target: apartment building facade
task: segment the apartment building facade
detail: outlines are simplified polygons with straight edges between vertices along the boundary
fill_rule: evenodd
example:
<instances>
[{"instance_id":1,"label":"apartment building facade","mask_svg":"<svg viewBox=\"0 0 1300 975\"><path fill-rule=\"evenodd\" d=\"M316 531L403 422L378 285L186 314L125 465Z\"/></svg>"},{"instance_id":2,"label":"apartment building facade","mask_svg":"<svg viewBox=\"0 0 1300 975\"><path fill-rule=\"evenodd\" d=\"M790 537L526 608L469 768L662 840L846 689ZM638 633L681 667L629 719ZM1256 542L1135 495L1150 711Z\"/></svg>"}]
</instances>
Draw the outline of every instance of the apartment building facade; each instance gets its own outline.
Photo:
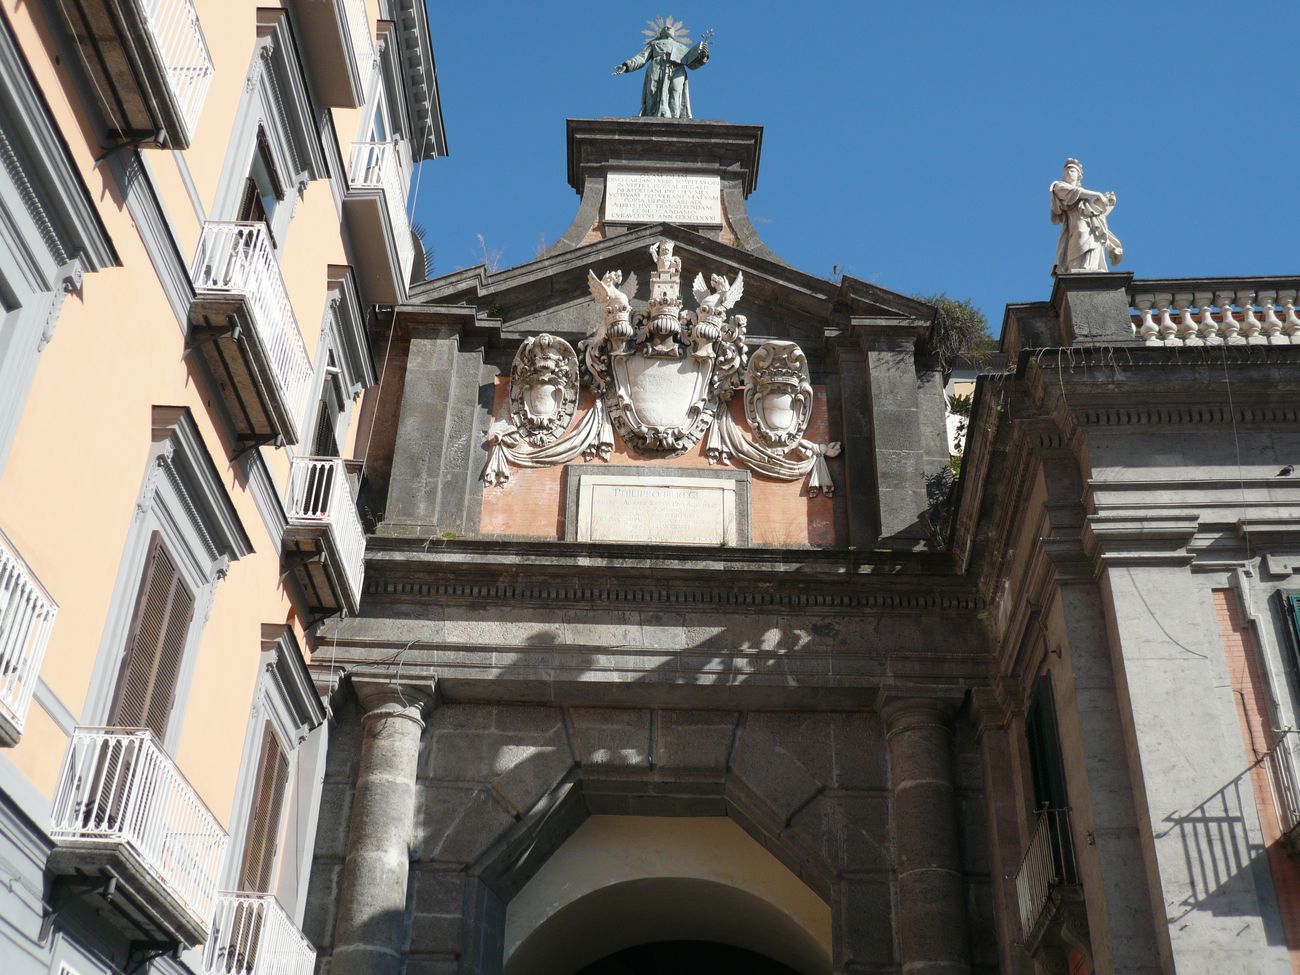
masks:
<instances>
[{"instance_id":1,"label":"apartment building facade","mask_svg":"<svg viewBox=\"0 0 1300 975\"><path fill-rule=\"evenodd\" d=\"M366 428L360 397L378 378L367 326L375 306L401 302L424 273L424 253L408 219L415 166L447 152L425 5L407 0L294 0L280 5L206 0L69 0L57 3L5 2L0 16L0 564L0 966L6 973L313 971L314 952L301 930L325 749L325 710L308 674L314 626L324 617L358 609L366 539L355 499Z\"/></svg>"}]
</instances>

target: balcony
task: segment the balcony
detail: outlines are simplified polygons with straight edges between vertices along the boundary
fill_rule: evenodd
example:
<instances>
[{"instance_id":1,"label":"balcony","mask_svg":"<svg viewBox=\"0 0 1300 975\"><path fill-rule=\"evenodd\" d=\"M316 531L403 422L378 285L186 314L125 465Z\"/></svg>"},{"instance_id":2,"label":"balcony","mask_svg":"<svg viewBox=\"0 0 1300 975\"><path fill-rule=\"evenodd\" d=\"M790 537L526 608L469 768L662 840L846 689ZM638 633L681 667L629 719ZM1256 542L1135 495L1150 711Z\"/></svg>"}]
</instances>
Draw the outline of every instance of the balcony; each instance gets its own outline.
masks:
<instances>
[{"instance_id":1,"label":"balcony","mask_svg":"<svg viewBox=\"0 0 1300 975\"><path fill-rule=\"evenodd\" d=\"M338 458L299 457L293 460L288 503L288 522L282 552L286 563L296 575L313 610L323 616L341 611L349 615L356 613L364 574L365 534L360 521L344 461Z\"/></svg>"},{"instance_id":2,"label":"balcony","mask_svg":"<svg viewBox=\"0 0 1300 975\"><path fill-rule=\"evenodd\" d=\"M206 942L216 903L216 883L227 844L227 834L148 729L77 728L72 736L55 791L50 834L56 843L47 868L56 877L54 901L74 890L133 941L149 941L190 946Z\"/></svg>"},{"instance_id":3,"label":"balcony","mask_svg":"<svg viewBox=\"0 0 1300 975\"><path fill-rule=\"evenodd\" d=\"M222 893L218 898L212 929L204 949L202 975L312 975L315 964L315 950L300 932L274 896L260 893Z\"/></svg>"},{"instance_id":4,"label":"balcony","mask_svg":"<svg viewBox=\"0 0 1300 975\"><path fill-rule=\"evenodd\" d=\"M205 223L191 273L196 295L189 314L191 352L200 354L210 369L241 443L297 443L312 384L312 367L286 289L267 228L261 222L210 222Z\"/></svg>"},{"instance_id":5,"label":"balcony","mask_svg":"<svg viewBox=\"0 0 1300 975\"><path fill-rule=\"evenodd\" d=\"M0 531L0 747L14 746L20 739L58 607L5 535Z\"/></svg>"},{"instance_id":6,"label":"balcony","mask_svg":"<svg viewBox=\"0 0 1300 975\"><path fill-rule=\"evenodd\" d=\"M1260 758L1260 764L1267 774L1274 812L1276 816L1281 842L1293 858L1300 859L1300 733L1295 730L1278 731L1276 743Z\"/></svg>"},{"instance_id":7,"label":"balcony","mask_svg":"<svg viewBox=\"0 0 1300 975\"><path fill-rule=\"evenodd\" d=\"M1077 877L1069 810L1045 808L1039 812L1032 837L1015 878L1024 948L1037 959L1061 961L1071 947L1090 957L1091 952L1082 890Z\"/></svg>"},{"instance_id":8,"label":"balcony","mask_svg":"<svg viewBox=\"0 0 1300 975\"><path fill-rule=\"evenodd\" d=\"M294 25L304 52L304 60L310 65L314 82L324 104L336 107L360 108L365 103L366 91L377 57L369 19L363 0L297 0L290 5L296 15Z\"/></svg>"},{"instance_id":9,"label":"balcony","mask_svg":"<svg viewBox=\"0 0 1300 975\"><path fill-rule=\"evenodd\" d=\"M407 169L403 163L400 143L354 143L349 164L349 188L344 200L344 207L356 254L356 268L362 293L373 303L398 303L405 300L414 262L414 246L407 210Z\"/></svg>"},{"instance_id":10,"label":"balcony","mask_svg":"<svg viewBox=\"0 0 1300 975\"><path fill-rule=\"evenodd\" d=\"M184 149L190 145L215 70L192 0L67 0L57 6L72 37L109 131L120 140Z\"/></svg>"}]
</instances>

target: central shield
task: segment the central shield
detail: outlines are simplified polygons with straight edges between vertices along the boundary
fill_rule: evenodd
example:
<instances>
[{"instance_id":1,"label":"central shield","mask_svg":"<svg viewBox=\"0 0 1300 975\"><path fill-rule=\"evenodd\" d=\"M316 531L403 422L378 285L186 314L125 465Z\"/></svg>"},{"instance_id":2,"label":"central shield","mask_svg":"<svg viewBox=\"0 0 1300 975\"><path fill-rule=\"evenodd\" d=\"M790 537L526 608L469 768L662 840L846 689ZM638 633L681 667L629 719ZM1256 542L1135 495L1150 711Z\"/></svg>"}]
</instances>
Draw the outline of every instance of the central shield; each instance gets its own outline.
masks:
<instances>
[{"instance_id":1,"label":"central shield","mask_svg":"<svg viewBox=\"0 0 1300 975\"><path fill-rule=\"evenodd\" d=\"M660 454L679 455L697 444L713 418L717 403L709 394L714 360L688 354L673 358L646 355L639 350L610 357L614 386L610 415L622 438L635 448Z\"/></svg>"}]
</instances>

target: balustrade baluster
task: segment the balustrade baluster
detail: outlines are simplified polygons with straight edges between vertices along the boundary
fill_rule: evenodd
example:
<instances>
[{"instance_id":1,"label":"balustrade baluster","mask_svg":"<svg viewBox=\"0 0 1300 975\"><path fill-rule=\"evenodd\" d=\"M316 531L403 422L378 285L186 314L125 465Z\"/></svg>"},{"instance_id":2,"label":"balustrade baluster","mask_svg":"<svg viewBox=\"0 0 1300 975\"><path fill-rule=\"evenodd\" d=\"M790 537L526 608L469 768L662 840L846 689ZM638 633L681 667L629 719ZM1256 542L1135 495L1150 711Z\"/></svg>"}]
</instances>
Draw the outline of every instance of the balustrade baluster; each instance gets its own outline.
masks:
<instances>
[{"instance_id":1,"label":"balustrade baluster","mask_svg":"<svg viewBox=\"0 0 1300 975\"><path fill-rule=\"evenodd\" d=\"M1170 307L1172 296L1168 294L1157 294L1155 298L1156 303L1160 310L1159 333L1159 340L1156 344L1169 346L1181 344L1176 337L1177 327L1171 316Z\"/></svg>"},{"instance_id":2,"label":"balustrade baluster","mask_svg":"<svg viewBox=\"0 0 1300 975\"><path fill-rule=\"evenodd\" d=\"M1193 299L1193 295L1189 293L1175 294L1173 301L1179 313L1178 328L1178 337L1183 344L1190 346L1200 346L1204 344L1198 335L1197 324L1191 310Z\"/></svg>"},{"instance_id":3,"label":"balustrade baluster","mask_svg":"<svg viewBox=\"0 0 1300 975\"><path fill-rule=\"evenodd\" d=\"M1138 329L1138 336L1143 339L1146 345L1157 345L1161 344L1157 338L1159 330L1152 316L1152 307L1155 301L1155 296L1143 294L1132 297L1134 305L1138 310L1141 318L1141 323Z\"/></svg>"},{"instance_id":4,"label":"balustrade baluster","mask_svg":"<svg viewBox=\"0 0 1300 975\"><path fill-rule=\"evenodd\" d=\"M1267 344L1267 338L1262 334L1262 324L1257 317L1255 311L1255 291L1238 291L1236 297L1237 303L1243 310L1242 328L1247 344Z\"/></svg>"},{"instance_id":5,"label":"balustrade baluster","mask_svg":"<svg viewBox=\"0 0 1300 975\"><path fill-rule=\"evenodd\" d=\"M1246 339L1239 334L1241 323L1234 317L1233 304L1235 297L1234 292L1216 292L1215 300L1220 309L1221 319L1221 334L1226 345L1239 345L1246 344Z\"/></svg>"}]
</instances>

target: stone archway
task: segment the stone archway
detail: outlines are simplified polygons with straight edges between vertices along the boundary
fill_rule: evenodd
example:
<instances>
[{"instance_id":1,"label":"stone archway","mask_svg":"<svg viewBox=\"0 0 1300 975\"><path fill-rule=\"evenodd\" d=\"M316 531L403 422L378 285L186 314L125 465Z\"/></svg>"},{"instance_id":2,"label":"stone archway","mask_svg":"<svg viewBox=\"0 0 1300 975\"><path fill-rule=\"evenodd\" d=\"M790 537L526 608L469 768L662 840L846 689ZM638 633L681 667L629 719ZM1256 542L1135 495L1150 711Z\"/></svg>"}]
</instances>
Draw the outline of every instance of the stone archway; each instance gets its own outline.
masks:
<instances>
[{"instance_id":1,"label":"stone archway","mask_svg":"<svg viewBox=\"0 0 1300 975\"><path fill-rule=\"evenodd\" d=\"M725 817L660 817L596 815L587 819L547 860L511 900L505 914L504 975L571 975L586 965L633 946L668 941L710 942L744 949L809 975L831 972L831 908L736 823Z\"/></svg>"}]
</instances>

